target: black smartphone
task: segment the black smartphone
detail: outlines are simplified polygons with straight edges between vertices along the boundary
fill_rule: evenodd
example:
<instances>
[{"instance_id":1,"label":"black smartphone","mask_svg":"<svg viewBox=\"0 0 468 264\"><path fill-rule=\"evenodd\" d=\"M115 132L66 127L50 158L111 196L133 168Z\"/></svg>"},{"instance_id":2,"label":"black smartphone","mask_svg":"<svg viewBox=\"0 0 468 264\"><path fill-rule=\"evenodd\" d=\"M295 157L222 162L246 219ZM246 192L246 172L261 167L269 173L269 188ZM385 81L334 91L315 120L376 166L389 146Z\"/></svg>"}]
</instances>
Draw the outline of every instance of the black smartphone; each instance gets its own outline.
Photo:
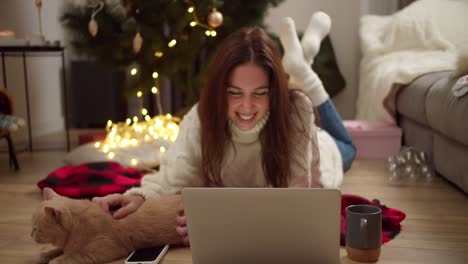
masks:
<instances>
[{"instance_id":1,"label":"black smartphone","mask_svg":"<svg viewBox=\"0 0 468 264\"><path fill-rule=\"evenodd\" d=\"M147 248L139 249L132 252L126 260L125 263L128 264L158 264L163 257L164 255L167 251L170 245L166 245L164 246L153 247Z\"/></svg>"}]
</instances>

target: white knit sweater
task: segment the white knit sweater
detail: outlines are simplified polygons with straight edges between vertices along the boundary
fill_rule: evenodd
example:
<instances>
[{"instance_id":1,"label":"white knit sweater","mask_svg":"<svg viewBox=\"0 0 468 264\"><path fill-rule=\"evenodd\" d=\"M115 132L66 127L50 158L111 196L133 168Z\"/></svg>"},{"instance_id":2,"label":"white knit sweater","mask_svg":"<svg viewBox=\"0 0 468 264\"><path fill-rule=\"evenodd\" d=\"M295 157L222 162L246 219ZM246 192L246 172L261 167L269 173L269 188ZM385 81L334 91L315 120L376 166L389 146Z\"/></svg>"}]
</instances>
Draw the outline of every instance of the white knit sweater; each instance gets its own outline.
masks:
<instances>
[{"instance_id":1,"label":"white knit sweater","mask_svg":"<svg viewBox=\"0 0 468 264\"><path fill-rule=\"evenodd\" d=\"M180 193L184 187L202 187L204 183L202 175L200 125L198 110L198 105L195 105L185 117L180 126L179 134L176 141L165 154L161 161L159 173L145 175L142 180L141 187L136 187L129 190L125 194L140 195L146 198L158 197L159 195ZM221 170L221 178L225 187L269 187L265 179L261 159L261 147L258 136L264 124L259 127L243 134L233 128L233 145L229 143L224 162L225 166ZM298 125L301 119L308 133L311 136L313 131L317 131L317 137L319 145L320 158L321 184L327 188L338 188L341 183L343 177L341 156L334 141L325 131L315 128L311 102L306 95L295 93L294 100L298 108L299 116L291 113L291 119L294 125ZM292 178L288 187L311 187L312 181L312 143L312 139L295 135L290 143L295 149L293 153L295 162L291 163L291 172Z\"/></svg>"}]
</instances>

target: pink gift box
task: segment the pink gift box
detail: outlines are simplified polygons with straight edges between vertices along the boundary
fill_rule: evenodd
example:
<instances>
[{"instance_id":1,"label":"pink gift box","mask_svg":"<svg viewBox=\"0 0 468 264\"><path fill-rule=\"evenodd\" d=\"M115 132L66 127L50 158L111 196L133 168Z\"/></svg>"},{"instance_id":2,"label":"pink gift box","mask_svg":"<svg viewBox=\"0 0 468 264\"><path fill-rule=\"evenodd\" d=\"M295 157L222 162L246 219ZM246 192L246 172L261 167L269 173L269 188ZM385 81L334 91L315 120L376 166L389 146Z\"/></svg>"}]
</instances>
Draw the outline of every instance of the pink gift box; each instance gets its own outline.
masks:
<instances>
[{"instance_id":1,"label":"pink gift box","mask_svg":"<svg viewBox=\"0 0 468 264\"><path fill-rule=\"evenodd\" d=\"M402 129L395 125L396 124L381 122L374 122L354 120L344 120L344 125L351 137L357 149L356 159L369 159L373 160L378 159L386 159L390 156L398 154L401 147L401 143Z\"/></svg>"}]
</instances>

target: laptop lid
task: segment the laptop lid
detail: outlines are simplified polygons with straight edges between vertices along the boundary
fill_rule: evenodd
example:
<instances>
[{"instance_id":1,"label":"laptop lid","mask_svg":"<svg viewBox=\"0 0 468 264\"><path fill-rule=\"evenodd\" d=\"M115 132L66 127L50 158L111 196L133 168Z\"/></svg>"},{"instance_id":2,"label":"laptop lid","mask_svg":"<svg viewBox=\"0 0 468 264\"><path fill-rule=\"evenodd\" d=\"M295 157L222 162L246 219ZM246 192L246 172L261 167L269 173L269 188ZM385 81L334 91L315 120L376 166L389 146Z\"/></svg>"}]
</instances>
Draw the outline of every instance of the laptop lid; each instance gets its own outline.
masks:
<instances>
[{"instance_id":1,"label":"laptop lid","mask_svg":"<svg viewBox=\"0 0 468 264\"><path fill-rule=\"evenodd\" d=\"M339 190L333 189L258 188L187 188L182 191L183 202L188 228L193 264L246 263L339 263L340 213L341 194Z\"/></svg>"}]
</instances>

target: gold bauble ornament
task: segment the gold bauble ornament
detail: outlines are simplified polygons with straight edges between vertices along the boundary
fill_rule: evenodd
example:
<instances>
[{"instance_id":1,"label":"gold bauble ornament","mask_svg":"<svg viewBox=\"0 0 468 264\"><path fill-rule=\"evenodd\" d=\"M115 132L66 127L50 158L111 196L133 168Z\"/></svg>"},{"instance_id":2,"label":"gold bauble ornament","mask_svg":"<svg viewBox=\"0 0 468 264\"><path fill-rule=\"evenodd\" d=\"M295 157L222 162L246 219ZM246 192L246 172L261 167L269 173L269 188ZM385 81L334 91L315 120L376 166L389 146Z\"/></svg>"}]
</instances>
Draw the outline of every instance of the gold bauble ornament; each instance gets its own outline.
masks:
<instances>
[{"instance_id":1,"label":"gold bauble ornament","mask_svg":"<svg viewBox=\"0 0 468 264\"><path fill-rule=\"evenodd\" d=\"M143 39L140 34L141 33L137 32L133 40L133 51L136 53L138 53L141 49L143 41Z\"/></svg>"},{"instance_id":2,"label":"gold bauble ornament","mask_svg":"<svg viewBox=\"0 0 468 264\"><path fill-rule=\"evenodd\" d=\"M35 6L36 4L37 9L41 9L42 7L42 0L36 0L35 2Z\"/></svg>"},{"instance_id":3,"label":"gold bauble ornament","mask_svg":"<svg viewBox=\"0 0 468 264\"><path fill-rule=\"evenodd\" d=\"M207 21L210 26L214 28L219 27L223 22L223 17L222 13L221 13L214 8L212 12L208 15Z\"/></svg>"},{"instance_id":4,"label":"gold bauble ornament","mask_svg":"<svg viewBox=\"0 0 468 264\"><path fill-rule=\"evenodd\" d=\"M98 29L98 25L95 19L94 18L91 18L90 22L89 20L88 28L89 32L93 38L94 37L97 35Z\"/></svg>"}]
</instances>

